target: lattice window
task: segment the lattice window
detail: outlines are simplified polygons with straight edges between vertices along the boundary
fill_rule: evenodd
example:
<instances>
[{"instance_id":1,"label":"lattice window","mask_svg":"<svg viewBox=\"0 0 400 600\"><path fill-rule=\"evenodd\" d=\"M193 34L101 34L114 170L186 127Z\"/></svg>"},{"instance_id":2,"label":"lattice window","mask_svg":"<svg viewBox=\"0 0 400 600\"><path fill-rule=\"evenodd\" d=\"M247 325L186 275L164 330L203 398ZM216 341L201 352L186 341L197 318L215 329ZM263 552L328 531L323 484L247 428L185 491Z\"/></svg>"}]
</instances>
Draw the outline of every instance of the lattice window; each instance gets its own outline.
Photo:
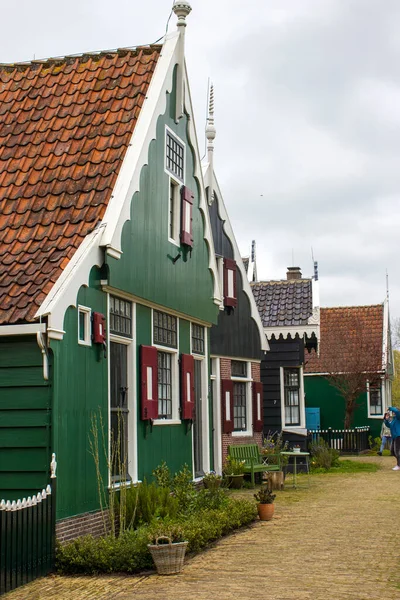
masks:
<instances>
[{"instance_id":1,"label":"lattice window","mask_svg":"<svg viewBox=\"0 0 400 600\"><path fill-rule=\"evenodd\" d=\"M192 324L192 352L198 354L205 354L205 329L203 326Z\"/></svg>"},{"instance_id":2,"label":"lattice window","mask_svg":"<svg viewBox=\"0 0 400 600\"><path fill-rule=\"evenodd\" d=\"M373 415L382 415L383 413L382 399L381 388L377 386L369 386L369 392L370 414Z\"/></svg>"},{"instance_id":3,"label":"lattice window","mask_svg":"<svg viewBox=\"0 0 400 600\"><path fill-rule=\"evenodd\" d=\"M158 367L158 418L163 419L172 419L172 354L167 352L159 352L157 353Z\"/></svg>"},{"instance_id":4,"label":"lattice window","mask_svg":"<svg viewBox=\"0 0 400 600\"><path fill-rule=\"evenodd\" d=\"M285 425L300 425L300 388L299 369L295 368L294 369L286 368L284 370L284 391L285 413Z\"/></svg>"},{"instance_id":5,"label":"lattice window","mask_svg":"<svg viewBox=\"0 0 400 600\"><path fill-rule=\"evenodd\" d=\"M153 313L153 336L154 344L158 344L175 348L177 348L177 318L166 313L154 310Z\"/></svg>"},{"instance_id":6,"label":"lattice window","mask_svg":"<svg viewBox=\"0 0 400 600\"><path fill-rule=\"evenodd\" d=\"M184 180L184 147L168 130L166 133L166 167L169 172L183 182Z\"/></svg>"},{"instance_id":7,"label":"lattice window","mask_svg":"<svg viewBox=\"0 0 400 600\"><path fill-rule=\"evenodd\" d=\"M231 376L234 377L247 377L247 362L241 361L232 360L231 363Z\"/></svg>"},{"instance_id":8,"label":"lattice window","mask_svg":"<svg viewBox=\"0 0 400 600\"><path fill-rule=\"evenodd\" d=\"M132 337L132 306L131 302L112 296L110 296L110 332L114 334L126 337Z\"/></svg>"},{"instance_id":9,"label":"lattice window","mask_svg":"<svg viewBox=\"0 0 400 600\"><path fill-rule=\"evenodd\" d=\"M247 427L247 422L246 415L247 411L246 406L246 384L241 382L234 382L233 391L234 413L234 431L246 431Z\"/></svg>"}]
</instances>

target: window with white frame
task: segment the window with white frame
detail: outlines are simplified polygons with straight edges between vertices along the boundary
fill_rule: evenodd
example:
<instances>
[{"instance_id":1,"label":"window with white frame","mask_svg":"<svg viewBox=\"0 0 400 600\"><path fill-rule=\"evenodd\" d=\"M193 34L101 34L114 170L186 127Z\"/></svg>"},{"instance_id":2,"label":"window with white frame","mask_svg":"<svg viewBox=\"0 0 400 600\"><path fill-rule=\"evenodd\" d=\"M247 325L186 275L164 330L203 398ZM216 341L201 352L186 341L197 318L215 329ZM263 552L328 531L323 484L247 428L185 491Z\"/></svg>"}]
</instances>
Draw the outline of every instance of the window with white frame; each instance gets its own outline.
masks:
<instances>
[{"instance_id":1,"label":"window with white frame","mask_svg":"<svg viewBox=\"0 0 400 600\"><path fill-rule=\"evenodd\" d=\"M158 418L160 421L167 420L178 420L178 414L179 385L178 378L178 320L175 316L153 309L153 345L161 348L157 350L158 384Z\"/></svg>"},{"instance_id":2,"label":"window with white frame","mask_svg":"<svg viewBox=\"0 0 400 600\"><path fill-rule=\"evenodd\" d=\"M251 425L251 418L250 385L251 379L249 375L250 364L246 361L232 360L231 363L231 378L233 381L233 391L234 427L233 431L237 433L242 432L248 432Z\"/></svg>"},{"instance_id":3,"label":"window with white frame","mask_svg":"<svg viewBox=\"0 0 400 600\"><path fill-rule=\"evenodd\" d=\"M132 357L132 302L113 296L109 296L109 313L110 335L109 355L110 415L110 453L111 477L113 482L118 482L130 478L128 470L129 466L129 420L132 391L130 390Z\"/></svg>"},{"instance_id":4,"label":"window with white frame","mask_svg":"<svg viewBox=\"0 0 400 600\"><path fill-rule=\"evenodd\" d=\"M284 400L284 417L286 426L300 426L301 422L301 392L300 377L301 373L299 368L283 368L283 382L284 388L283 392Z\"/></svg>"},{"instance_id":5,"label":"window with white frame","mask_svg":"<svg viewBox=\"0 0 400 600\"><path fill-rule=\"evenodd\" d=\"M192 353L204 355L205 351L205 327L192 323L191 329L192 335Z\"/></svg>"},{"instance_id":6,"label":"window with white frame","mask_svg":"<svg viewBox=\"0 0 400 600\"><path fill-rule=\"evenodd\" d=\"M367 394L368 392L369 412L369 416L377 416L381 417L383 414L383 410L382 387L379 381L373 384L369 382L368 387Z\"/></svg>"},{"instance_id":7,"label":"window with white frame","mask_svg":"<svg viewBox=\"0 0 400 600\"><path fill-rule=\"evenodd\" d=\"M78 308L78 343L81 345L91 346L91 308L79 305Z\"/></svg>"},{"instance_id":8,"label":"window with white frame","mask_svg":"<svg viewBox=\"0 0 400 600\"><path fill-rule=\"evenodd\" d=\"M184 183L185 146L183 142L176 137L169 129L166 129L166 139L165 162L166 170L181 182Z\"/></svg>"},{"instance_id":9,"label":"window with white frame","mask_svg":"<svg viewBox=\"0 0 400 600\"><path fill-rule=\"evenodd\" d=\"M179 244L180 231L181 211L181 206L180 187L178 183L171 178L170 178L169 201L169 239L175 243Z\"/></svg>"}]
</instances>

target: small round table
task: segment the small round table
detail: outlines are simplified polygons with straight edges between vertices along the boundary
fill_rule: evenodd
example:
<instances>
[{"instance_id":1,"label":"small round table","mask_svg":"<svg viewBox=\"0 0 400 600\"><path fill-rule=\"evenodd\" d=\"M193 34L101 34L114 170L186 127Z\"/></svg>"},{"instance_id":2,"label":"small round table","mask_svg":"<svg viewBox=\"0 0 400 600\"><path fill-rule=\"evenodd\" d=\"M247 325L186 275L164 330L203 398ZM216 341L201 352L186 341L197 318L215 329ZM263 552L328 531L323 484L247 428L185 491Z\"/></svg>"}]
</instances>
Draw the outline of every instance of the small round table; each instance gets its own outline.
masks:
<instances>
[{"instance_id":1,"label":"small round table","mask_svg":"<svg viewBox=\"0 0 400 600\"><path fill-rule=\"evenodd\" d=\"M280 453L283 455L290 457L294 457L294 463L293 461L294 466L293 473L293 487L297 489L297 457L305 457L306 463L306 469L308 478L307 479L307 484L309 487L309 459L310 453L308 452L285 452L285 451Z\"/></svg>"}]
</instances>

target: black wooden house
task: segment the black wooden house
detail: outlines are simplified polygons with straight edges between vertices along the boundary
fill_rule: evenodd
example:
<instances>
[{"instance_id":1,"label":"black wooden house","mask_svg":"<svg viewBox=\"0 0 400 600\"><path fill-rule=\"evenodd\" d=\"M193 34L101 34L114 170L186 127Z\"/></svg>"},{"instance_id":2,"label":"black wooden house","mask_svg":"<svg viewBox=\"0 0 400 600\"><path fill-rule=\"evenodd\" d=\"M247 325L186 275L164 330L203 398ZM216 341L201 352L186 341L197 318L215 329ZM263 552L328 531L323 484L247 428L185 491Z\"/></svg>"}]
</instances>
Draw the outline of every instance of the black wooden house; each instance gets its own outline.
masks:
<instances>
[{"instance_id":1,"label":"black wooden house","mask_svg":"<svg viewBox=\"0 0 400 600\"><path fill-rule=\"evenodd\" d=\"M288 267L287 280L256 282L251 284L253 293L270 347L270 351L264 355L261 365L261 378L263 385L264 411L264 435L282 430L284 440L288 441L290 446L298 443L304 450L306 441L306 416L303 375L305 352L317 351L319 336L319 304L317 279L303 278L299 267Z\"/></svg>"}]
</instances>

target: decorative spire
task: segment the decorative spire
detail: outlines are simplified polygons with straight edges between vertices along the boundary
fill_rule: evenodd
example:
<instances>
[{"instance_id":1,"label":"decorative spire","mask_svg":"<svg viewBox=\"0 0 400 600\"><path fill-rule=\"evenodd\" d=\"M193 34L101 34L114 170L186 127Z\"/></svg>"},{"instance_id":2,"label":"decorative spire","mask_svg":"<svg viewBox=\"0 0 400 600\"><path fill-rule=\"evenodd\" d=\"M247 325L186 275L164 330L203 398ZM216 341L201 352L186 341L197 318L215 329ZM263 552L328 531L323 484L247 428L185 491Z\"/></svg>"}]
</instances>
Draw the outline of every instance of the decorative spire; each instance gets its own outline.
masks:
<instances>
[{"instance_id":1,"label":"decorative spire","mask_svg":"<svg viewBox=\"0 0 400 600\"><path fill-rule=\"evenodd\" d=\"M56 454L54 453L52 453L52 459L50 464L51 478L56 478L56 467L57 469Z\"/></svg>"},{"instance_id":2,"label":"decorative spire","mask_svg":"<svg viewBox=\"0 0 400 600\"><path fill-rule=\"evenodd\" d=\"M177 27L186 27L186 18L190 13L192 9L190 3L184 0L175 0L172 9L175 14L178 18Z\"/></svg>"},{"instance_id":3,"label":"decorative spire","mask_svg":"<svg viewBox=\"0 0 400 600\"><path fill-rule=\"evenodd\" d=\"M192 9L190 3L186 0L175 0L172 9L175 14L178 18L177 24L179 33L177 69L176 90L176 109L175 120L177 123L184 113L184 84L185 40L186 17L188 16Z\"/></svg>"},{"instance_id":4,"label":"decorative spire","mask_svg":"<svg viewBox=\"0 0 400 600\"><path fill-rule=\"evenodd\" d=\"M208 200L210 207L214 200L214 172L213 161L214 145L214 141L216 134L216 129L214 125L214 87L211 82L209 93L209 104L207 122L205 133L207 141L207 158L209 165L208 192Z\"/></svg>"}]
</instances>

